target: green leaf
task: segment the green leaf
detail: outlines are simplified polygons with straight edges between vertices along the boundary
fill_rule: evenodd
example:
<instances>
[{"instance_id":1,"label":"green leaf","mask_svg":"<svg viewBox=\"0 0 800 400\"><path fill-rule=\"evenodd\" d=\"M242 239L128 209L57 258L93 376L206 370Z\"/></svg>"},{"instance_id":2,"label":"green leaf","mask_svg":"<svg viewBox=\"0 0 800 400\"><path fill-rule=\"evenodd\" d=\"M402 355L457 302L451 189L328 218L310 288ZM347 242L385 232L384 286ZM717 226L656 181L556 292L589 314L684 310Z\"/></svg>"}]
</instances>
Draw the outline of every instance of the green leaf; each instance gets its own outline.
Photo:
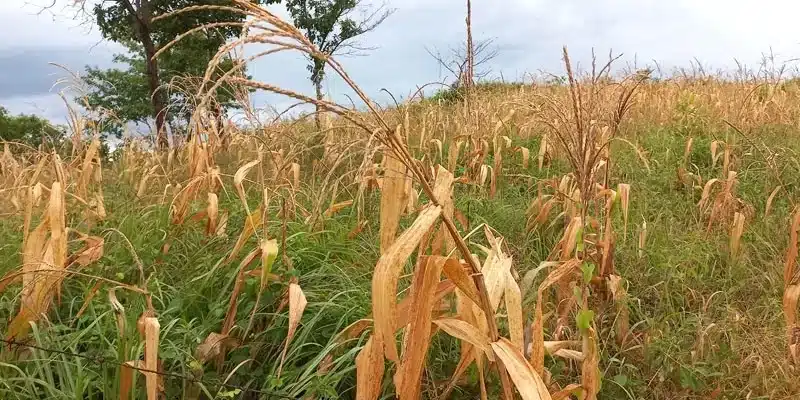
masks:
<instances>
[{"instance_id":1,"label":"green leaf","mask_svg":"<svg viewBox=\"0 0 800 400\"><path fill-rule=\"evenodd\" d=\"M584 262L581 266L581 270L583 274L583 279L585 284L589 284L594 274L595 269L595 265L592 263L588 262Z\"/></svg>"},{"instance_id":2,"label":"green leaf","mask_svg":"<svg viewBox=\"0 0 800 400\"><path fill-rule=\"evenodd\" d=\"M629 381L628 377L627 376L622 374L619 374L615 376L614 375L613 379L616 383L623 387L627 385Z\"/></svg>"},{"instance_id":3,"label":"green leaf","mask_svg":"<svg viewBox=\"0 0 800 400\"><path fill-rule=\"evenodd\" d=\"M594 311L586 309L585 310L581 310L578 314L576 318L577 325L581 332L588 330L594 318Z\"/></svg>"}]
</instances>

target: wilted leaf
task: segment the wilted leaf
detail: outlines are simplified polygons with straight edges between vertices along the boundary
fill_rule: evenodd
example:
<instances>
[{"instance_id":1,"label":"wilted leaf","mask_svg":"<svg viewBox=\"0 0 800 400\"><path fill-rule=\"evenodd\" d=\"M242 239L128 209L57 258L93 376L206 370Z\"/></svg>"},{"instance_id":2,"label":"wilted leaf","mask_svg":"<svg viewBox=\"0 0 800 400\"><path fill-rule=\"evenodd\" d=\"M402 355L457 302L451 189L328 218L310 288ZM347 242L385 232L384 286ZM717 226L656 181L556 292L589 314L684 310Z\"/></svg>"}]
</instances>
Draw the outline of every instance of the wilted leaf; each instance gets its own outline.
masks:
<instances>
[{"instance_id":1,"label":"wilted leaf","mask_svg":"<svg viewBox=\"0 0 800 400\"><path fill-rule=\"evenodd\" d=\"M381 187L380 230L380 248L382 254L386 252L389 247L394 242L402 213L407 201L406 182L410 177L407 173L407 168L403 162L387 147L384 151L384 167L383 183Z\"/></svg>"},{"instance_id":2,"label":"wilted leaf","mask_svg":"<svg viewBox=\"0 0 800 400\"><path fill-rule=\"evenodd\" d=\"M502 337L499 341L490 344L495 353L502 361L504 366L520 394L523 400L551 400L551 397L541 377L528 362L514 344Z\"/></svg>"},{"instance_id":3,"label":"wilted leaf","mask_svg":"<svg viewBox=\"0 0 800 400\"><path fill-rule=\"evenodd\" d=\"M382 255L378 261L373 275L372 286L372 303L375 328L374 334L385 347L386 358L398 363L399 359L395 342L396 321L397 287L400 273L404 264L413 251L418 245L423 236L441 215L442 207L429 205L425 207L411 226L404 232L397 239Z\"/></svg>"},{"instance_id":4,"label":"wilted leaf","mask_svg":"<svg viewBox=\"0 0 800 400\"><path fill-rule=\"evenodd\" d=\"M446 258L438 256L432 256L418 263L414 273L412 291L412 316L404 343L402 360L395 376L395 381L398 397L402 400L419 398L421 391L421 381L424 364L430 342L432 313L434 305L434 295L439 282L442 268Z\"/></svg>"},{"instance_id":5,"label":"wilted leaf","mask_svg":"<svg viewBox=\"0 0 800 400\"><path fill-rule=\"evenodd\" d=\"M295 283L291 283L289 286L289 323L287 337L285 341L277 376L280 377L283 365L290 343L294 336L301 319L307 303L306 297L299 285Z\"/></svg>"},{"instance_id":6,"label":"wilted leaf","mask_svg":"<svg viewBox=\"0 0 800 400\"><path fill-rule=\"evenodd\" d=\"M460 340L465 341L485 352L490 361L494 359L490 342L488 337L476 327L465 321L453 318L436 319L432 322L436 325L443 331L449 335L454 337Z\"/></svg>"},{"instance_id":7,"label":"wilted leaf","mask_svg":"<svg viewBox=\"0 0 800 400\"><path fill-rule=\"evenodd\" d=\"M519 351L523 351L524 347L524 327L522 307L522 301L520 288L509 270L506 275L505 295L504 296L508 319L511 342L516 346Z\"/></svg>"},{"instance_id":8,"label":"wilted leaf","mask_svg":"<svg viewBox=\"0 0 800 400\"><path fill-rule=\"evenodd\" d=\"M383 345L377 337L373 335L369 339L356 358L357 381L356 396L356 400L376 400L380 394L385 365L384 364Z\"/></svg>"},{"instance_id":9,"label":"wilted leaf","mask_svg":"<svg viewBox=\"0 0 800 400\"><path fill-rule=\"evenodd\" d=\"M235 259L239 252L243 248L247 241L262 224L263 213L262 206L253 212L246 218L245 225L239 236L233 249L225 261L226 263Z\"/></svg>"},{"instance_id":10,"label":"wilted leaf","mask_svg":"<svg viewBox=\"0 0 800 400\"><path fill-rule=\"evenodd\" d=\"M444 274L448 278L471 300L476 304L480 304L480 298L476 287L474 281L467 271L466 266L458 260L449 257L445 263L443 269Z\"/></svg>"},{"instance_id":11,"label":"wilted leaf","mask_svg":"<svg viewBox=\"0 0 800 400\"><path fill-rule=\"evenodd\" d=\"M204 364L208 361L218 356L229 348L236 346L238 343L238 339L222 334L211 332L206 338L197 348L194 355L195 359L201 364Z\"/></svg>"}]
</instances>

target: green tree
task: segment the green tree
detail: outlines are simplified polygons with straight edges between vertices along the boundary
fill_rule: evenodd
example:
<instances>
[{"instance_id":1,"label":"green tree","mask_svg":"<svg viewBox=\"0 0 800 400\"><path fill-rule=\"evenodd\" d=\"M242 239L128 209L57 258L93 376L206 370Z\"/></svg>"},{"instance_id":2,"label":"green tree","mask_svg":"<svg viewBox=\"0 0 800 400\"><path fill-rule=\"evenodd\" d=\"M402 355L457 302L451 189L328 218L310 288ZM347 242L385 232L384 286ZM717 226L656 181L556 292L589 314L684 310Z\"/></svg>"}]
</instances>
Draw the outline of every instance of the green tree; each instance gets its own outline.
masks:
<instances>
[{"instance_id":1,"label":"green tree","mask_svg":"<svg viewBox=\"0 0 800 400\"><path fill-rule=\"evenodd\" d=\"M8 110L0 105L0 141L9 141L25 143L33 147L37 147L44 143L57 144L64 138L64 132L58 128L54 126L47 120L37 116L21 114L16 116L9 114Z\"/></svg>"},{"instance_id":2,"label":"green tree","mask_svg":"<svg viewBox=\"0 0 800 400\"><path fill-rule=\"evenodd\" d=\"M105 71L87 67L86 81L90 87L88 99L91 107L102 107L114 111L122 121L144 122L150 119L155 121L156 142L159 148L168 148L166 125L175 120L174 109L184 116L191 112L190 99L178 90L170 89L180 77L186 82L191 77L202 76L210 59L227 40L242 33L240 25L221 26L196 32L156 58L156 52L179 35L196 26L222 22L244 22L244 16L240 13L216 9L183 13L163 19L155 20L159 16L188 7L201 5L220 6L232 6L231 0L105 0L93 4L91 14L104 38L120 43L128 49L129 53L117 56L116 61L128 65L128 69L113 69ZM220 108L215 110L220 118L223 108L233 103L229 88L221 88L219 93L228 92L227 97L220 95L218 101ZM83 9L90 6L88 0L80 0L76 4ZM229 60L220 64L220 69L228 68L233 64ZM260 3L273 3L279 0L261 0Z\"/></svg>"},{"instance_id":3,"label":"green tree","mask_svg":"<svg viewBox=\"0 0 800 400\"><path fill-rule=\"evenodd\" d=\"M360 0L286 0L285 4L293 20L294 25L315 45L325 57L337 54L351 54L368 49L355 44L355 38L373 30L384 21L394 11L382 5L373 8L362 6ZM317 100L323 100L322 83L324 78L326 62L325 58L310 56L308 67L310 74L310 79L315 88ZM320 122L319 107L315 119L317 128L320 128ZM351 16L357 10L362 14L358 17Z\"/></svg>"}]
</instances>

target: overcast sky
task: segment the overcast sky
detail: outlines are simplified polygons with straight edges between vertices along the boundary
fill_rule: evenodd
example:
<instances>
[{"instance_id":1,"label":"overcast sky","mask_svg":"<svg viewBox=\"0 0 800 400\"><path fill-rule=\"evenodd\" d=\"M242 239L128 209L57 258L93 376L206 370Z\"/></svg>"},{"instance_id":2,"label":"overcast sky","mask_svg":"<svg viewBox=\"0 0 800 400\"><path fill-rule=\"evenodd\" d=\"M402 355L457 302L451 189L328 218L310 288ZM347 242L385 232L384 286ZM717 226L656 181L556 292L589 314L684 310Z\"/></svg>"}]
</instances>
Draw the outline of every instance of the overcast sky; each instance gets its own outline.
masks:
<instances>
[{"instance_id":1,"label":"overcast sky","mask_svg":"<svg viewBox=\"0 0 800 400\"><path fill-rule=\"evenodd\" d=\"M800 12L800 2L792 0L582 0L473 0L473 34L476 39L493 38L500 54L490 64L494 76L512 80L540 70L561 73L560 47L567 44L573 58L587 64L592 46L601 55L611 49L624 55L627 62L638 60L640 67L656 59L664 68L687 66L694 58L713 68L734 68L734 58L751 66L757 65L763 53L773 50L779 61L800 57L800 30L796 29L796 20ZM113 54L122 50L118 45L103 41L97 29L75 22L68 11L59 6L47 12L36 15L41 6L53 0L0 0L0 104L15 113L35 113L61 123L66 112L52 85L66 73L48 63L55 62L80 73L86 64L108 68ZM388 5L397 10L384 24L361 40L362 45L376 47L369 55L341 60L350 74L370 95L385 99L380 90L384 88L403 98L419 85L435 81L450 80L425 50L459 45L464 35L464 1L446 0L389 0ZM250 67L250 73L257 79L313 94L302 57L283 56L261 61ZM326 80L326 89L335 99L342 99L346 91L342 82L332 78ZM260 95L255 97L258 106L290 104L285 100ZM56 0L61 6L72 0Z\"/></svg>"}]
</instances>

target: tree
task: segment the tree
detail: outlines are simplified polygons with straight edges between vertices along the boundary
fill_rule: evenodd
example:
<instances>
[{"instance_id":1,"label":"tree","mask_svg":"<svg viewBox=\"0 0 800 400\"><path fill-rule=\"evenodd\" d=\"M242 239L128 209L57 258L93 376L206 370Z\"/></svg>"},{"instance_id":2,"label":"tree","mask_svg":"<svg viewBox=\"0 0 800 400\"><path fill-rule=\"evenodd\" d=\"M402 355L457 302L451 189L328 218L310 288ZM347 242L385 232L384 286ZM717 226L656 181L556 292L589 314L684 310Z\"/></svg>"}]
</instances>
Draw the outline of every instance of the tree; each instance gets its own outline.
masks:
<instances>
[{"instance_id":1,"label":"tree","mask_svg":"<svg viewBox=\"0 0 800 400\"><path fill-rule=\"evenodd\" d=\"M170 106L178 102L178 109L186 111L187 99L178 92L170 92L164 87L179 77L202 76L209 60L228 39L241 34L241 27L233 25L220 26L195 33L156 58L157 51L179 35L194 27L211 23L228 22L243 22L244 14L217 9L183 13L164 19L158 17L177 10L196 5L227 6L233 5L230 0L101 0L94 5L91 13L104 38L117 42L128 48L130 54L117 56L117 60L128 64L128 70L115 69L104 71L88 68L87 80L94 92L88 97L94 106L103 106L118 112L118 116L141 122L146 118L152 118L155 122L156 141L159 148L168 148L166 125L174 118L170 116ZM78 0L79 7L86 7L89 0ZM149 112L145 115L143 106L145 102L149 103ZM262 0L261 3L273 3L279 0ZM221 104L229 104L230 96ZM233 64L223 62L222 68Z\"/></svg>"},{"instance_id":2,"label":"tree","mask_svg":"<svg viewBox=\"0 0 800 400\"><path fill-rule=\"evenodd\" d=\"M362 6L361 0L286 0L286 7L290 14L296 27L303 32L307 39L314 44L325 57L337 54L352 54L366 49L355 44L355 38L373 30L384 21L394 11L382 5L373 8ZM324 78L326 62L325 58L310 55L308 68L310 75L310 79L315 88L316 97L319 101L323 99L322 82ZM318 106L315 117L316 127L320 129L320 110ZM354 11L361 11L362 15L358 18L351 17Z\"/></svg>"},{"instance_id":3,"label":"tree","mask_svg":"<svg viewBox=\"0 0 800 400\"><path fill-rule=\"evenodd\" d=\"M58 143L63 139L64 133L45 119L32 115L21 114L16 116L9 114L8 110L0 105L0 141L18 142L27 144L33 147L37 147L44 143Z\"/></svg>"},{"instance_id":4,"label":"tree","mask_svg":"<svg viewBox=\"0 0 800 400\"><path fill-rule=\"evenodd\" d=\"M427 49L428 54L432 56L440 66L449 72L454 80L454 83L450 87L457 88L468 85L467 81L471 82L476 79L479 80L484 78L490 74L491 70L486 65L498 55L498 51L494 43L493 39L484 39L476 42L473 46L472 55L470 58L469 43L463 43L458 47L452 47L445 53L439 50L434 51Z\"/></svg>"}]
</instances>

